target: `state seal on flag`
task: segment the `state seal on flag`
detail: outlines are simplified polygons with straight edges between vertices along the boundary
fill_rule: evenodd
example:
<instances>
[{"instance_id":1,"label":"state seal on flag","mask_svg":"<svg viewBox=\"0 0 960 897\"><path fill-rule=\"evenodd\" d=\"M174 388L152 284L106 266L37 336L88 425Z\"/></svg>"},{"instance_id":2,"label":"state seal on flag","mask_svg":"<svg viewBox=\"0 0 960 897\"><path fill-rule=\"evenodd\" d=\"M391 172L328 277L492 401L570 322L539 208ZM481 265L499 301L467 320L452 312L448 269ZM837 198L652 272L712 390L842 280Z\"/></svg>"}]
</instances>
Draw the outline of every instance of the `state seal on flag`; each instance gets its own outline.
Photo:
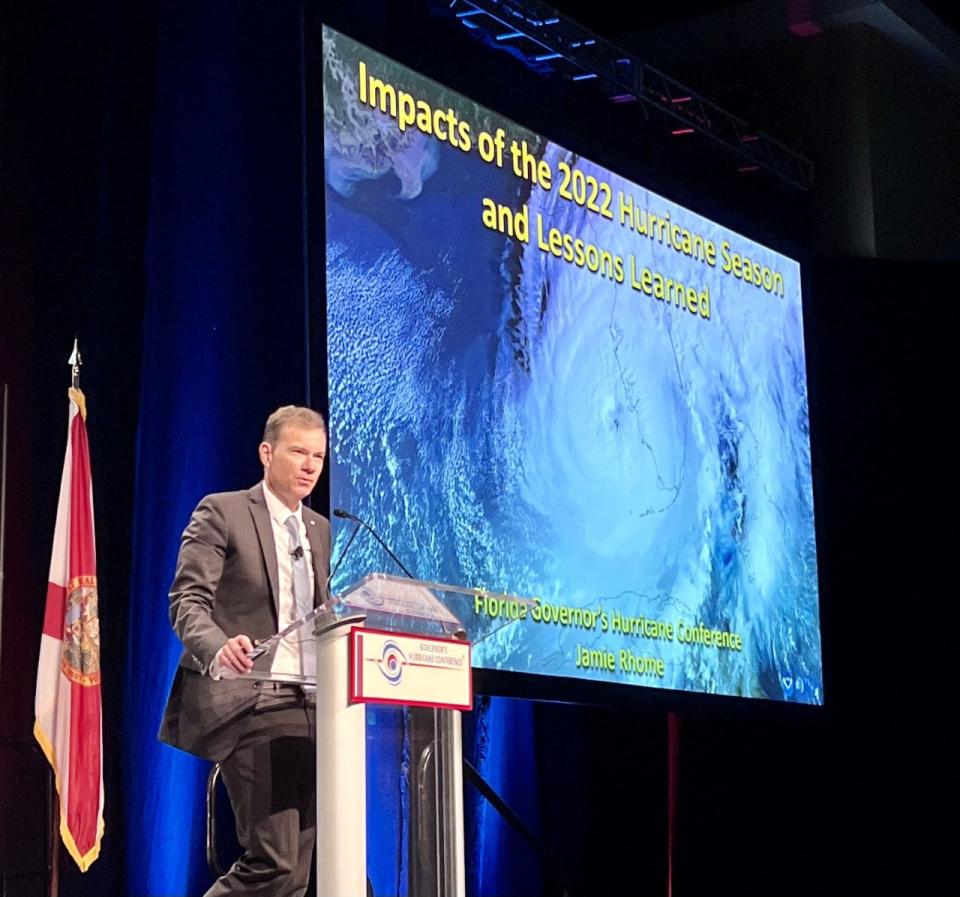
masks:
<instances>
[{"instance_id":1,"label":"state seal on flag","mask_svg":"<svg viewBox=\"0 0 960 897\"><path fill-rule=\"evenodd\" d=\"M99 663L100 645L97 582L96 576L78 576L69 582L68 589L61 666L62 672L72 681L82 685L98 685L100 681L100 667Z\"/></svg>"}]
</instances>

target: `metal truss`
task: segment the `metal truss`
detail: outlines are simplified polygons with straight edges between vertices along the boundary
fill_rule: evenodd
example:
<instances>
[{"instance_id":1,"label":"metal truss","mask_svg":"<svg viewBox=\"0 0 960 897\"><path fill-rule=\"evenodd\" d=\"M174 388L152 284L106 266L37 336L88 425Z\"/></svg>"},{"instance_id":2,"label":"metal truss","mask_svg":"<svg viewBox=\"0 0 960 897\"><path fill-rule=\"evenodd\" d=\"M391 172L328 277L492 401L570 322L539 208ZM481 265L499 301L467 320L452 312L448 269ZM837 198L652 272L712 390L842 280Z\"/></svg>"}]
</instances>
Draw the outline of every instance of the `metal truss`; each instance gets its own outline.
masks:
<instances>
[{"instance_id":1,"label":"metal truss","mask_svg":"<svg viewBox=\"0 0 960 897\"><path fill-rule=\"evenodd\" d=\"M638 101L674 119L680 125L671 132L675 137L697 131L727 148L742 160L737 170L744 172L763 169L801 190L809 190L813 180L813 162L717 105L538 0L451 0L450 11L467 27L481 32L493 44L508 48L538 71L558 73L572 80L589 82L615 103Z\"/></svg>"}]
</instances>

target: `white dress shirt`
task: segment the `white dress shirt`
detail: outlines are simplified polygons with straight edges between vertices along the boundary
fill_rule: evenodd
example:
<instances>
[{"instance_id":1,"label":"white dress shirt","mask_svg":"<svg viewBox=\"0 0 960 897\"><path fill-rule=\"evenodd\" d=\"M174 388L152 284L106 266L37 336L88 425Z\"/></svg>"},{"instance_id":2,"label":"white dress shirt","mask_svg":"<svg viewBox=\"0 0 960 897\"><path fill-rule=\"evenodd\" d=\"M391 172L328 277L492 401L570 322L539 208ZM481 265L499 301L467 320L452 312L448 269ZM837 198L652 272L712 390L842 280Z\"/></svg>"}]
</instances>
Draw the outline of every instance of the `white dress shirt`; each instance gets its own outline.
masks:
<instances>
[{"instance_id":1,"label":"white dress shirt","mask_svg":"<svg viewBox=\"0 0 960 897\"><path fill-rule=\"evenodd\" d=\"M264 495L271 520L278 563L278 609L279 613L278 626L280 630L312 610L315 585L311 549L302 515L302 502L292 511L274 495L264 480ZM315 639L312 633L312 626L308 625L300 628L279 643L270 669L274 676L290 675L316 677ZM309 595L294 597L292 560L290 547L290 533L285 522L293 514L299 527L304 562L308 571L310 587Z\"/></svg>"}]
</instances>

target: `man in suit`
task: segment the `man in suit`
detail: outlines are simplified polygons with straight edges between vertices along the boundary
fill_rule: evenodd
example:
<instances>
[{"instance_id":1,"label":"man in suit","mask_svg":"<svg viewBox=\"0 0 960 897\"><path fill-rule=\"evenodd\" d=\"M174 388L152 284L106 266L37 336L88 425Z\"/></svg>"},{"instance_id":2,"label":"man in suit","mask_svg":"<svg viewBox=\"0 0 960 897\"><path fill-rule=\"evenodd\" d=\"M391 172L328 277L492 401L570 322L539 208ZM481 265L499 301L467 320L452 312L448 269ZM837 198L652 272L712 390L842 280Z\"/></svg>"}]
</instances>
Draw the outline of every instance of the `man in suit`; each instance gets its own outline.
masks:
<instances>
[{"instance_id":1,"label":"man in suit","mask_svg":"<svg viewBox=\"0 0 960 897\"><path fill-rule=\"evenodd\" d=\"M248 894L290 897L306 893L315 836L315 691L305 681L316 675L311 626L304 626L254 662L250 657L253 647L325 600L330 550L329 521L301 504L317 483L328 450L324 418L307 407L284 406L268 417L259 451L264 480L249 490L208 495L198 504L183 535L170 597L170 620L184 647L161 724L160 739L172 745L218 763L232 804L243 855L208 891L206 897Z\"/></svg>"}]
</instances>

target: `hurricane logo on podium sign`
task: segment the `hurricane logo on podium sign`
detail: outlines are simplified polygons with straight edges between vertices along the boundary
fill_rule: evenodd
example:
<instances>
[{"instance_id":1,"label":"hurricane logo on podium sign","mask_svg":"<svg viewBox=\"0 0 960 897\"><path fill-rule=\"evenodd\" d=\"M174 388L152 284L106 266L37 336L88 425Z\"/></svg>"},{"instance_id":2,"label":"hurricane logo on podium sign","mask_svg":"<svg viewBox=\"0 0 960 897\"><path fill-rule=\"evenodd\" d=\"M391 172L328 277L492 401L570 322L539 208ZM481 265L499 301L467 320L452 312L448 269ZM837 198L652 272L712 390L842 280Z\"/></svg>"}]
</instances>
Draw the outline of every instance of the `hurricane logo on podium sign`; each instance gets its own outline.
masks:
<instances>
[{"instance_id":1,"label":"hurricane logo on podium sign","mask_svg":"<svg viewBox=\"0 0 960 897\"><path fill-rule=\"evenodd\" d=\"M398 685L402 679L403 668L407 662L405 655L397 643L391 639L384 643L381 658L376 662L385 679L392 685Z\"/></svg>"}]
</instances>

